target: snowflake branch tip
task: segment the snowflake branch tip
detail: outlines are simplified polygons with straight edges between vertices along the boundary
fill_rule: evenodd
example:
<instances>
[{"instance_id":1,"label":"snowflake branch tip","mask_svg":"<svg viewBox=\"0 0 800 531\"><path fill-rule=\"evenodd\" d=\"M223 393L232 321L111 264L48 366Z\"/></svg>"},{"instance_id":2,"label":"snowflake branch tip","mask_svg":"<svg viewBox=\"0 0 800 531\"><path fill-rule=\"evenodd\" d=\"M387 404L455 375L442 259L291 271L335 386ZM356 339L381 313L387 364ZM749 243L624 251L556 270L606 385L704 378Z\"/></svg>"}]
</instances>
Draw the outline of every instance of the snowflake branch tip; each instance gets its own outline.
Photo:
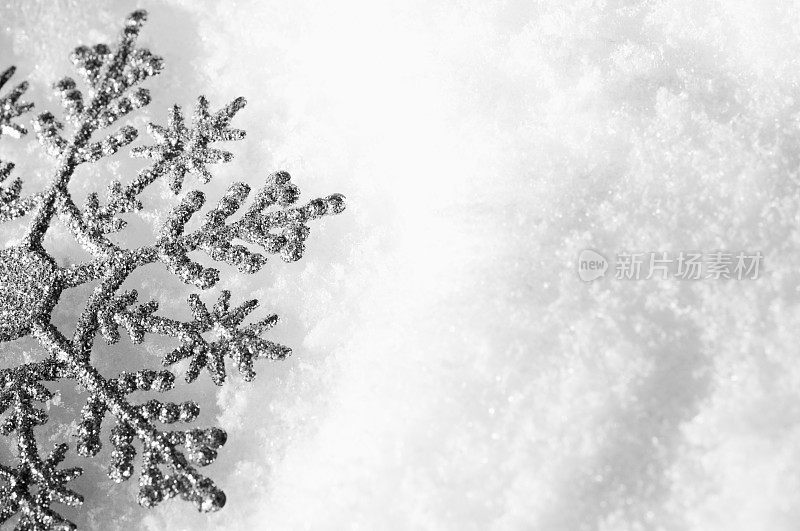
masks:
<instances>
[{"instance_id":1,"label":"snowflake branch tip","mask_svg":"<svg viewBox=\"0 0 800 531\"><path fill-rule=\"evenodd\" d=\"M0 96L0 136L6 134L14 138L19 138L27 133L27 129L13 120L32 109L34 105L31 103L22 103L18 101L27 89L28 85L27 81L23 81L14 87L9 93L4 96ZM0 74L0 89L7 83L16 71L15 66L10 66Z\"/></svg>"},{"instance_id":2,"label":"snowflake branch tip","mask_svg":"<svg viewBox=\"0 0 800 531\"><path fill-rule=\"evenodd\" d=\"M211 310L202 302L198 295L194 294L189 297L189 305L194 321L185 324L188 333L183 336L180 347L169 353L163 360L164 365L168 366L190 358L185 380L190 383L197 379L202 369L206 369L216 385L222 385L226 378L225 357L230 358L245 380L250 382L255 376L253 365L254 361L259 358L282 359L290 354L291 349L258 337L279 322L277 315L271 315L256 323L246 326L240 326L246 317L258 306L258 300L248 300L231 310L229 302L232 294L224 289ZM212 340L205 339L202 334L212 332L216 337Z\"/></svg>"},{"instance_id":3,"label":"snowflake branch tip","mask_svg":"<svg viewBox=\"0 0 800 531\"><path fill-rule=\"evenodd\" d=\"M191 129L186 126L181 108L177 105L172 106L166 127L150 123L147 129L151 137L156 141L155 145L135 147L130 154L135 157L155 159L151 170L159 176L169 177L169 184L174 193L180 193L186 174L194 174L204 183L210 182L212 175L205 165L230 162L234 156L230 152L210 147L212 142L239 140L246 136L243 130L227 128L230 122L237 112L245 106L246 102L244 98L237 98L213 115L208 111L209 105L204 96L200 96L196 105Z\"/></svg>"},{"instance_id":4,"label":"snowflake branch tip","mask_svg":"<svg viewBox=\"0 0 800 531\"><path fill-rule=\"evenodd\" d=\"M39 142L48 154L54 157L58 157L67 146L68 142L61 136L60 131L64 129L64 125L56 119L54 115L50 112L43 112L36 117L33 122L34 131Z\"/></svg>"},{"instance_id":5,"label":"snowflake branch tip","mask_svg":"<svg viewBox=\"0 0 800 531\"><path fill-rule=\"evenodd\" d=\"M8 208L18 200L20 196L22 188L22 181L19 177L12 181L10 185L5 187L0 187L0 210L4 207ZM15 165L11 162L6 162L0 161L0 183L4 182L10 175Z\"/></svg>"},{"instance_id":6,"label":"snowflake branch tip","mask_svg":"<svg viewBox=\"0 0 800 531\"><path fill-rule=\"evenodd\" d=\"M95 93L105 100L106 105L123 95L127 89L159 73L163 68L163 59L153 54L148 49L135 47L135 42L146 19L146 11L136 11L127 18L118 43L114 48L102 43L92 46L79 46L72 53L70 58L80 74ZM99 120L106 125L130 111L129 104L133 108L147 104L150 96L135 96L126 103L119 102L116 107L109 107L100 115Z\"/></svg>"},{"instance_id":7,"label":"snowflake branch tip","mask_svg":"<svg viewBox=\"0 0 800 531\"><path fill-rule=\"evenodd\" d=\"M67 444L57 445L43 460L39 455L34 428L47 422L47 416L43 410L33 406L33 402L45 402L54 395L41 384L39 380L56 380L58 365L48 361L37 364L29 364L0 372L0 411L9 412L0 429L5 436L16 432L19 449L18 464L14 469L0 464L0 523L5 522L16 514L20 516L16 529L75 529L75 525L64 518L49 506L55 502L73 506L82 504L83 498L75 492L67 488L66 484L82 474L81 468L58 469L67 452Z\"/></svg>"}]
</instances>

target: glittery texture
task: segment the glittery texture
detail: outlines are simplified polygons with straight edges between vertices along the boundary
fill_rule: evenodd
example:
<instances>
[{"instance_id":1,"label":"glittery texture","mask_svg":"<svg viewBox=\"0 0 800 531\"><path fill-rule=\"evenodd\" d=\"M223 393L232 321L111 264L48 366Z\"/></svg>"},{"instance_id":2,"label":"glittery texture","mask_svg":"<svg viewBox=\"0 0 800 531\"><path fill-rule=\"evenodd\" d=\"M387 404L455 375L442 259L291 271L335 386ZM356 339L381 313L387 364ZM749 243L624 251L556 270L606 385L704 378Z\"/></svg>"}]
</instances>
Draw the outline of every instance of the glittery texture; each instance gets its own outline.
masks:
<instances>
[{"instance_id":1,"label":"glittery texture","mask_svg":"<svg viewBox=\"0 0 800 531\"><path fill-rule=\"evenodd\" d=\"M260 337L279 321L273 314L251 324L242 324L259 303L250 299L231 309L227 290L210 310L195 293L188 300L193 319L187 323L157 315L158 303L137 304L136 291L116 292L138 266L159 262L184 282L206 290L219 280L219 271L201 266L188 256L193 251L204 251L211 259L234 265L245 274L258 271L272 253L291 263L302 256L311 220L344 210L344 198L337 194L294 207L300 193L285 171L272 174L239 219L231 220L251 193L248 185L234 182L194 232L186 232L186 222L204 206L205 196L196 189L187 193L169 215L155 244L135 249L120 248L106 237L126 226L121 215L144 208L137 195L159 178L167 178L172 189L178 194L187 174L195 174L205 183L212 177L205 164L231 161L233 154L210 146L216 142L243 139L244 131L227 127L246 101L240 97L213 114L204 96L199 98L191 127L186 126L179 106L173 107L166 127L150 124L148 131L157 144L132 150L132 155L154 159L128 185L112 181L105 201L90 193L82 209L74 203L67 186L77 167L113 155L138 138L136 128L114 123L151 101L149 91L135 86L162 70L163 60L135 44L147 13L139 10L129 16L116 45L79 46L70 57L88 88L84 94L72 78L63 78L52 86L61 99L66 127L52 112L40 112L33 120L34 133L45 151L57 160L51 184L42 192L23 197L21 178L0 188L0 221L35 213L22 243L0 251L0 342L32 335L42 344L41 361L0 371L0 432L17 438L18 457L16 465L0 464L0 525L17 516L16 529L75 528L50 505L55 502L78 506L83 500L66 485L81 473L81 469L59 469L69 446L60 443L43 459L35 435L35 428L47 422L47 415L33 404L51 399L52 393L42 382L76 381L86 392L77 434L77 454L93 458L102 446L100 435L103 422L111 422L109 478L119 482L128 480L139 467L139 503L148 508L177 495L204 511L215 511L225 504L225 494L197 469L212 463L226 440L225 432L216 427L166 431L161 425L193 422L201 412L194 402L174 403L152 399L139 403L128 396L135 392L165 392L175 387L175 376L169 371L144 370L104 377L93 365L92 350L98 333L110 344L119 340L123 330L135 344L143 342L149 333L174 337L180 344L162 360L165 366L187 361L185 381L192 383L205 368L216 385L222 385L226 376L226 357L248 382L255 376L254 361L260 358L283 359L291 350ZM42 238L57 215L93 260L60 269L42 247ZM63 291L90 281L100 281L87 300L71 339L50 323L50 314ZM24 81L0 99L0 134L20 137L28 132L14 120L33 106L18 101L27 86ZM0 182L6 181L13 171L13 163L0 161ZM13 67L0 74L0 89L14 73ZM263 254L236 242L262 248ZM117 130L99 133L113 124Z\"/></svg>"}]
</instances>

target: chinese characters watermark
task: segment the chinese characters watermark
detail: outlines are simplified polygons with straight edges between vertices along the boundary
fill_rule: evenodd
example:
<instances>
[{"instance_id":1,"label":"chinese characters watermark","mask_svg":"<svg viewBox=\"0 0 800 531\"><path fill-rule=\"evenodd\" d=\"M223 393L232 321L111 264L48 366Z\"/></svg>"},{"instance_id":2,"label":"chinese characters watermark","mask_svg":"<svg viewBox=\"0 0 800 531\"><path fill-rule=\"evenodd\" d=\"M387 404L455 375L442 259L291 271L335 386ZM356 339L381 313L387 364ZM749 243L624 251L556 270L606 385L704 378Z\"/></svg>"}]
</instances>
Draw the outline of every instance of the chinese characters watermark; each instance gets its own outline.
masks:
<instances>
[{"instance_id":1,"label":"chinese characters watermark","mask_svg":"<svg viewBox=\"0 0 800 531\"><path fill-rule=\"evenodd\" d=\"M660 251L638 252L617 252L613 267L614 278L618 280L664 280L668 279L685 280L757 280L763 271L764 255L759 251L754 252L740 251L716 250L707 252L699 251L686 251L672 252ZM593 249L584 249L578 257L578 274L580 279L586 282L590 282L604 276L611 267L608 258Z\"/></svg>"}]
</instances>

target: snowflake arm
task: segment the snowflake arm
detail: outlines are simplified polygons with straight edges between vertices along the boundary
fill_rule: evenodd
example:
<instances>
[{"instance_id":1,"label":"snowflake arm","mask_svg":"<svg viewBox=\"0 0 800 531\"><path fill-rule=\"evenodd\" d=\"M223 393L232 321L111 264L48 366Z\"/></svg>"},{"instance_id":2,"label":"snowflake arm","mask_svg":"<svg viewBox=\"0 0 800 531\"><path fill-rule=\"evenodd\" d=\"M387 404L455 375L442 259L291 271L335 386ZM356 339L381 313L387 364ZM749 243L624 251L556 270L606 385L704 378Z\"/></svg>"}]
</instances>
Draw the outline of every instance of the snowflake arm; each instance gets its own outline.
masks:
<instances>
[{"instance_id":1,"label":"snowflake arm","mask_svg":"<svg viewBox=\"0 0 800 531\"><path fill-rule=\"evenodd\" d=\"M0 98L0 137L4 134L15 138L19 138L27 133L27 129L12 120L33 109L33 103L19 103L19 99L28 87L27 82L21 82L8 94ZM16 178L10 184L0 188L0 222L7 221L23 216L36 206L41 197L37 195L21 198L22 182L21 178ZM4 182L10 175L14 167L14 163L0 161L0 183ZM6 84L15 72L15 67L11 66L0 74L0 89Z\"/></svg>"},{"instance_id":2,"label":"snowflake arm","mask_svg":"<svg viewBox=\"0 0 800 531\"><path fill-rule=\"evenodd\" d=\"M50 505L56 502L73 506L83 503L83 498L65 485L83 472L79 468L61 469L57 466L65 459L67 444L59 444L44 460L40 456L33 428L47 422L47 415L43 410L33 406L33 402L43 402L53 397L52 393L39 382L56 380L62 368L53 359L37 364L29 364L0 372L0 413L9 412L0 428L0 432L6 436L16 433L19 458L19 464L14 468L0 465L0 480L4 481L0 488L0 524L19 513L20 517L15 529L22 530L75 529L75 525L62 517Z\"/></svg>"},{"instance_id":3,"label":"snowflake arm","mask_svg":"<svg viewBox=\"0 0 800 531\"><path fill-rule=\"evenodd\" d=\"M83 419L79 433L79 452L90 457L100 450L99 424L107 413L113 415L117 422L119 436L111 439L118 454L113 454L109 476L119 482L128 479L131 471L131 443L134 438L139 440L142 446L143 467L138 500L141 505L149 507L180 494L183 499L193 502L202 512L219 510L225 503L225 495L213 482L198 472L194 466L205 466L211 463L217 449L225 443L225 433L217 428L184 432L165 432L155 427L155 420L170 423L180 420L189 422L195 419L200 410L190 404L176 405L151 401L141 405L131 404L125 396L134 391L155 389L161 391L170 390L175 380L169 372L143 371L132 376L124 374L115 379L106 379L90 364L75 353L75 344L69 341L51 324L36 323L34 333L54 357L68 364L74 377L89 393L90 399L83 411ZM162 464L171 472L165 478L160 470ZM180 450L181 445L186 446L186 453Z\"/></svg>"},{"instance_id":4,"label":"snowflake arm","mask_svg":"<svg viewBox=\"0 0 800 531\"><path fill-rule=\"evenodd\" d=\"M299 189L290 182L290 174L278 171L268 177L266 186L258 193L254 202L240 219L226 224L227 219L240 209L250 192L250 187L244 183L233 183L214 209L208 212L200 228L193 233L184 234L185 226L193 215L202 208L206 197L199 191L190 192L173 211L162 228L160 237L156 244L159 260L184 282L205 289L212 287L219 279L219 270L205 267L187 257L194 250L202 250L215 261L221 261L237 267L244 273L256 273L267 260L262 254L250 251L247 247L234 243L237 239L260 247L266 254L279 254L284 261L292 262L301 258L305 248L304 242L311 232L307 222L326 216L340 213L346 208L342 194L334 194L323 199L315 199L300 207L292 207L299 197Z\"/></svg>"},{"instance_id":5,"label":"snowflake arm","mask_svg":"<svg viewBox=\"0 0 800 531\"><path fill-rule=\"evenodd\" d=\"M248 300L232 310L229 305L231 293L224 289L216 303L210 311L197 294L190 295L188 302L193 318L191 322L182 322L155 315L159 305L154 301L134 307L129 307L136 301L137 294L134 289L115 297L98 312L99 331L109 345L120 340L119 328L124 327L133 343L142 343L147 332L178 338L181 346L167 354L162 361L166 367L188 358L190 363L186 372L186 383L192 383L205 367L216 385L222 385L226 379L225 358L229 357L246 381L251 381L255 375L253 364L256 359L280 360L291 354L291 349L259 337L278 323L278 316L273 314L253 323L242 327L243 320L258 306L258 300ZM213 340L207 340L202 335L211 332L217 337Z\"/></svg>"},{"instance_id":6,"label":"snowflake arm","mask_svg":"<svg viewBox=\"0 0 800 531\"><path fill-rule=\"evenodd\" d=\"M88 86L88 95L84 95L72 78L67 77L54 84L55 92L60 95L66 118L73 125L74 131L70 138L62 137L64 126L50 111L39 114L33 122L37 137L46 152L57 158L59 165L57 175L49 189L44 194L28 238L32 245L38 245L54 214L58 213L81 244L95 256L108 256L119 250L97 227L106 227L102 220L94 224L93 212L84 213L73 202L66 185L79 165L112 155L138 137L136 129L126 125L101 140L93 142L92 138L95 133L111 125L130 112L149 103L150 97L146 89L140 88L133 90L136 85L160 72L163 67L163 61L146 49L136 47L136 40L146 18L145 11L136 11L128 17L118 42L113 48L101 43L93 47L79 46L70 57Z\"/></svg>"}]
</instances>

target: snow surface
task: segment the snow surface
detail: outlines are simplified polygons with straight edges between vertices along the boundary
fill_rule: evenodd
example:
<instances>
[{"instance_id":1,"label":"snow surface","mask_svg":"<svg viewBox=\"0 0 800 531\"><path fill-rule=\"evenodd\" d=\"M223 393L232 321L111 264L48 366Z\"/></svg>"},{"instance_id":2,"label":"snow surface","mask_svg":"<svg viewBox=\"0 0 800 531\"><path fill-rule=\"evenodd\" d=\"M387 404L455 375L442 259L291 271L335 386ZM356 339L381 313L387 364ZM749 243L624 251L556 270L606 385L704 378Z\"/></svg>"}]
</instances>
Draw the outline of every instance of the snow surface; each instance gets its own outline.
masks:
<instances>
[{"instance_id":1,"label":"snow surface","mask_svg":"<svg viewBox=\"0 0 800 531\"><path fill-rule=\"evenodd\" d=\"M0 67L16 63L39 109L58 109L47 85L71 71L66 55L74 46L110 40L127 11L145 6L152 14L142 41L166 59L167 70L151 83L155 102L132 123L162 122L171 103L190 105L201 92L217 107L241 94L250 102L234 123L248 131L248 140L231 146L237 157L203 191L215 198L235 179L257 186L270 170L287 169L308 198L342 191L348 198L347 212L314 225L304 260L290 265L275 261L253 278L226 269L221 287L263 299L263 311L282 315L274 337L296 349L288 361L261 365L252 385L235 378L219 392L205 377L174 395L198 400L204 409L200 423L221 423L230 440L208 472L229 495L226 509L208 517L177 501L147 512L134 503L135 481L116 486L104 477L104 460L71 459L88 469L75 486L88 498L83 510L66 510L84 529L217 530L285 529L796 530L800 519L800 193L800 4L776 0L562 1L498 0L143 2L68 1L6 1L0 8ZM576 255L586 246L606 251L710 249L761 250L767 270L760 280L747 282L600 281L587 285L576 276ZM128 284L162 303L162 312L185 317L187 288L156 266L139 272ZM170 342L153 340L144 349L123 343L97 351L104 372L152 366ZM29 190L45 184L51 163L28 143L2 140L0 158L15 160ZM102 189L111 176L128 179L143 163L119 156L73 178L75 195ZM122 240L131 244L147 242L171 202L165 185L147 193L147 209ZM79 409L75 390L66 388L53 406L44 440L64 440ZM61 227L51 230L48 246L63 264L86 259ZM53 319L67 329L86 293L75 289L60 304ZM3 346L3 364L42 356L33 341ZM6 244L18 237L23 222L0 226Z\"/></svg>"}]
</instances>

